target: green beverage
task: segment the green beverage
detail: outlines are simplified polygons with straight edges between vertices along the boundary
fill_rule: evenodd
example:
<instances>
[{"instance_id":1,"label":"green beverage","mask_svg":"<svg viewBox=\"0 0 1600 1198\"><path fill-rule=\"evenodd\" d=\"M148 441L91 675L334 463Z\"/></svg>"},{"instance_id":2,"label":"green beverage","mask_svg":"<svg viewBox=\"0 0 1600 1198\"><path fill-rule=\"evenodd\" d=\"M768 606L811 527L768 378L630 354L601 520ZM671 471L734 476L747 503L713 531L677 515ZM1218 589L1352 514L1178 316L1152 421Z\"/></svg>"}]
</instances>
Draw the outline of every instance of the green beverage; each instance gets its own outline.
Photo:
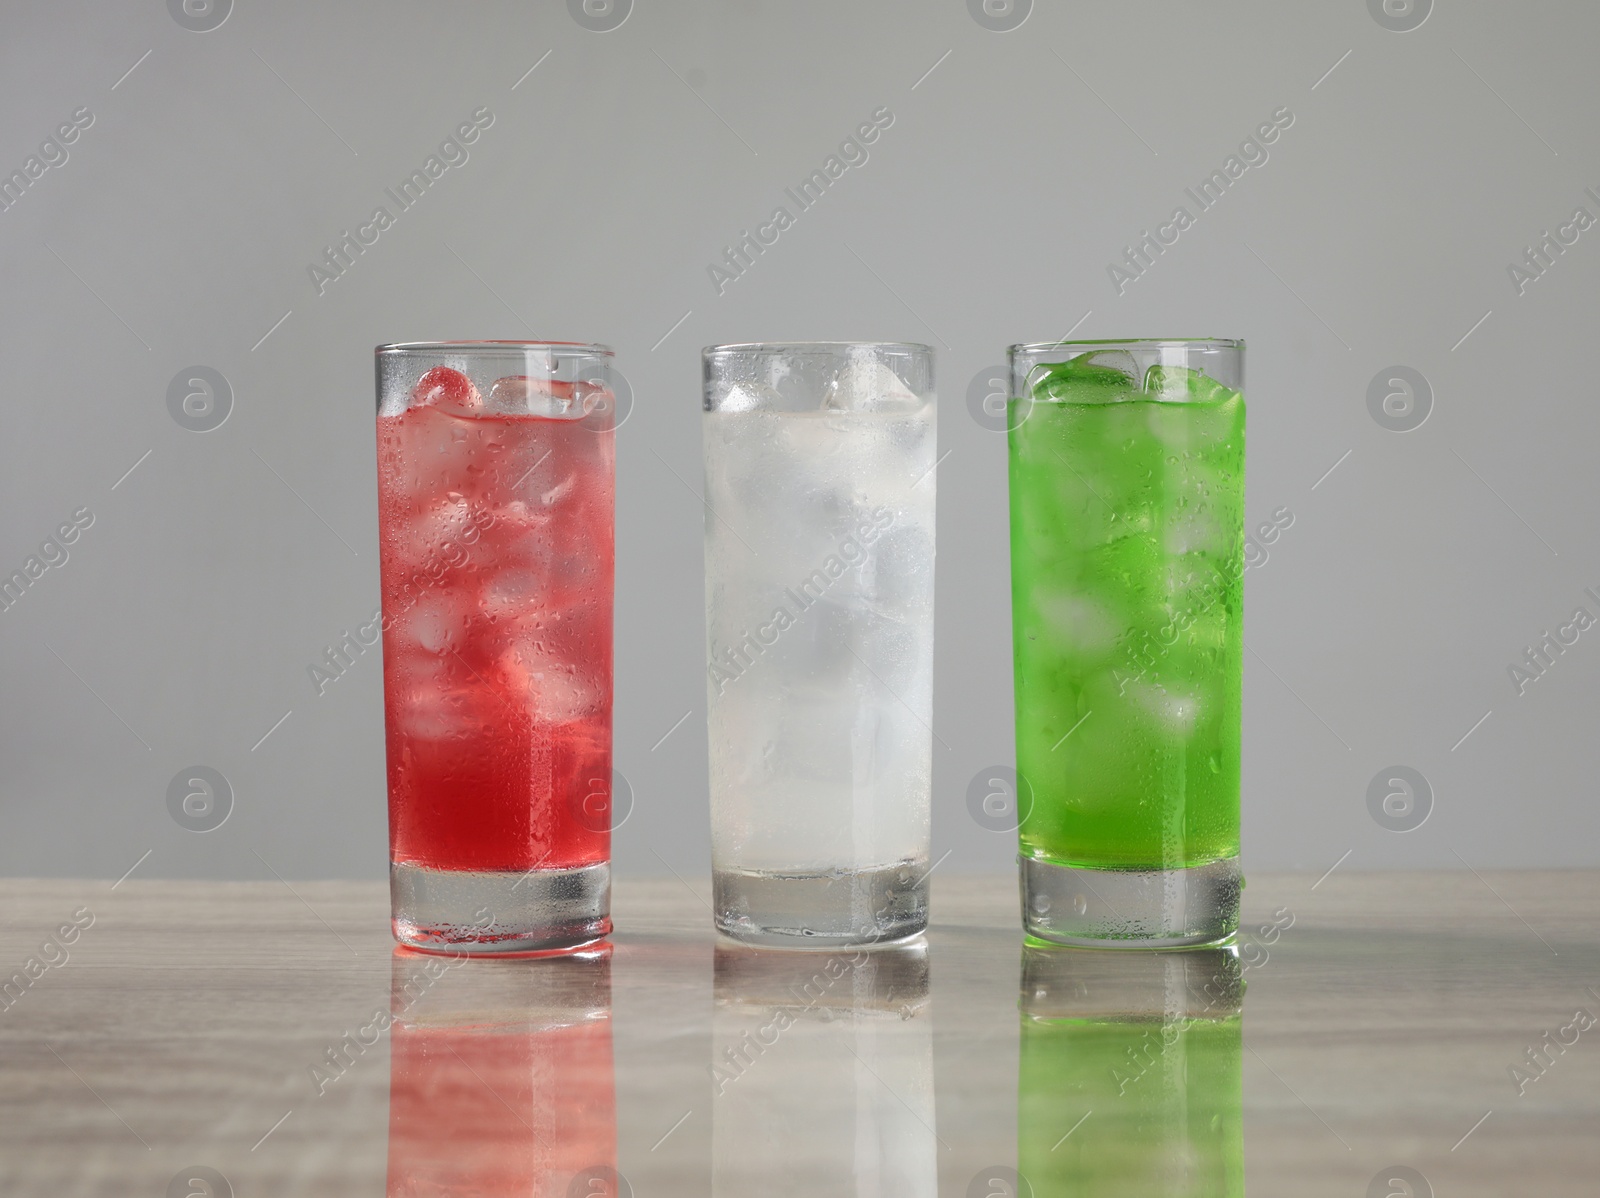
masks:
<instances>
[{"instance_id":1,"label":"green beverage","mask_svg":"<svg viewBox=\"0 0 1600 1198\"><path fill-rule=\"evenodd\" d=\"M1020 838L1029 931L1066 942L1192 943L1219 938L1236 927L1238 887L1245 405L1240 388L1242 345L1226 342L1014 347L1009 453L1017 769L1032 795Z\"/></svg>"},{"instance_id":2,"label":"green beverage","mask_svg":"<svg viewBox=\"0 0 1600 1198\"><path fill-rule=\"evenodd\" d=\"M1018 1170L1036 1198L1112 1194L1122 1198L1235 1198L1244 1194L1242 1111L1242 988L1237 959L1227 950L1162 955L1199 958L1191 961L1161 961L1157 970L1129 970L1152 960L1153 955L1095 954L1105 959L1084 966L1081 953L1031 946L1025 950L1018 1102ZM1052 961L1065 955L1079 960Z\"/></svg>"}]
</instances>

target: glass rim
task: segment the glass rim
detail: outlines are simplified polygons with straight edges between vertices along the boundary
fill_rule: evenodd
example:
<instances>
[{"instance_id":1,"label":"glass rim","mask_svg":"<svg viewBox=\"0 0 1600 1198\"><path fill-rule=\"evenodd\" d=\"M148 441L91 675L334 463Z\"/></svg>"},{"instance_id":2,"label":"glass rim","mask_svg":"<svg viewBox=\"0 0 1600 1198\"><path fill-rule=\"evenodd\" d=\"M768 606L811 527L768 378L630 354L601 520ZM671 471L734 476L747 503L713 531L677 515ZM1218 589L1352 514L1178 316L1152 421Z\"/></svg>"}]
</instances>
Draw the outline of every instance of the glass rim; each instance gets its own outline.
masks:
<instances>
[{"instance_id":1,"label":"glass rim","mask_svg":"<svg viewBox=\"0 0 1600 1198\"><path fill-rule=\"evenodd\" d=\"M1008 355L1044 353L1056 349L1099 347L1188 348L1245 349L1245 339L1202 337L1198 338L1150 338L1071 340L1014 344L1008 347Z\"/></svg>"},{"instance_id":2,"label":"glass rim","mask_svg":"<svg viewBox=\"0 0 1600 1198\"><path fill-rule=\"evenodd\" d=\"M702 347L702 355L706 360L718 355L733 353L770 353L835 355L854 349L892 350L933 355L934 349L927 344L896 341L801 341L797 342L758 342L719 344Z\"/></svg>"},{"instance_id":3,"label":"glass rim","mask_svg":"<svg viewBox=\"0 0 1600 1198\"><path fill-rule=\"evenodd\" d=\"M452 354L468 353L475 350L483 352L544 350L575 351L605 357L615 357L612 348L604 344L561 341L518 340L447 340L386 343L375 346L374 355L421 353Z\"/></svg>"}]
</instances>

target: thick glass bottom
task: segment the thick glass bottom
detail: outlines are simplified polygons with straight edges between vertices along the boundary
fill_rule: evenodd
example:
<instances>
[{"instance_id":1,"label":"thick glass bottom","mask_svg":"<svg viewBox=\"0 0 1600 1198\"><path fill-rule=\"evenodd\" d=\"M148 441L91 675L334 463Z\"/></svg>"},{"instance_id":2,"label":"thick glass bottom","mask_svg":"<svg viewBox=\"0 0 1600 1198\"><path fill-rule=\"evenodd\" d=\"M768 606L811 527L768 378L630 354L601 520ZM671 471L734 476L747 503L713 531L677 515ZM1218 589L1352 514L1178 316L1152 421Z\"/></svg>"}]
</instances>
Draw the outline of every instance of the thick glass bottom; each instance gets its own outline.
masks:
<instances>
[{"instance_id":1,"label":"thick glass bottom","mask_svg":"<svg viewBox=\"0 0 1600 1198\"><path fill-rule=\"evenodd\" d=\"M1237 929L1243 879L1236 856L1194 867L1159 870L1098 869L1070 866L1024 856L1019 857L1023 923L1029 935L1061 944L1116 948L1161 948L1210 943L1228 937Z\"/></svg>"},{"instance_id":2,"label":"thick glass bottom","mask_svg":"<svg viewBox=\"0 0 1600 1198\"><path fill-rule=\"evenodd\" d=\"M744 943L797 948L859 946L904 939L924 931L928 920L928 866L925 858L858 870L817 873L713 870L713 901L717 930Z\"/></svg>"},{"instance_id":3,"label":"thick glass bottom","mask_svg":"<svg viewBox=\"0 0 1600 1198\"><path fill-rule=\"evenodd\" d=\"M399 863L391 864L392 927L395 939L404 945L426 951L488 955L549 951L587 944L609 934L610 866L606 861L568 869L536 869L528 871L446 871Z\"/></svg>"}]
</instances>

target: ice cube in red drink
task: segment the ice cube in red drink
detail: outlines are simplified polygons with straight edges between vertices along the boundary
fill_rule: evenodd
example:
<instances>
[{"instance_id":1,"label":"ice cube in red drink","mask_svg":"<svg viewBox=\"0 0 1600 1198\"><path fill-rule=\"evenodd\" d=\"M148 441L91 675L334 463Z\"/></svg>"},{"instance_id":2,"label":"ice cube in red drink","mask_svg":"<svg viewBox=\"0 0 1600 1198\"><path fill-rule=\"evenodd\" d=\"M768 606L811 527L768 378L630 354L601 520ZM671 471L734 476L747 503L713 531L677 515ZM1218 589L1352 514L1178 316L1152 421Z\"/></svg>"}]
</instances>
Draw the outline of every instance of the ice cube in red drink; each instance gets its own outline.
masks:
<instances>
[{"instance_id":1,"label":"ice cube in red drink","mask_svg":"<svg viewBox=\"0 0 1600 1198\"><path fill-rule=\"evenodd\" d=\"M448 367L438 366L430 369L421 377L412 392L412 402L415 407L438 405L459 411L470 410L479 406L480 397L475 386L465 374Z\"/></svg>"}]
</instances>

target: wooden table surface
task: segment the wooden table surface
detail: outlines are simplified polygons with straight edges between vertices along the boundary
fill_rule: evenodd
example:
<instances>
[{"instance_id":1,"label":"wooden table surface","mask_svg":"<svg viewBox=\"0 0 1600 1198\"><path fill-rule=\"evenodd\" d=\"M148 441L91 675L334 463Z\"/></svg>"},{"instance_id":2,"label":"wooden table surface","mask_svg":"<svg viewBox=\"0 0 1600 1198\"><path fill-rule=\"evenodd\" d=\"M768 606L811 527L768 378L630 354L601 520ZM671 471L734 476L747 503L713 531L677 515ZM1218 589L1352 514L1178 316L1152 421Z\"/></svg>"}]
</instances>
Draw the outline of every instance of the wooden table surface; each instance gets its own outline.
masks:
<instances>
[{"instance_id":1,"label":"wooden table surface","mask_svg":"<svg viewBox=\"0 0 1600 1198\"><path fill-rule=\"evenodd\" d=\"M705 888L671 878L619 881L612 951L561 961L461 962L397 953L388 934L386 888L370 883L0 881L0 1191L7 1195L502 1195L1008 1194L987 1180L1018 1166L1021 941L1012 877L936 876L927 944L876 959L813 953L741 953L712 935ZM1207 1136L1242 1118L1246 1188L1252 1195L1595 1195L1600 1179L1600 1023L1600 872L1359 874L1328 876L1252 875L1245 903L1242 1099L1222 1093L1220 1123L1143 1130L1138 1148L1227 1157ZM1104 1110L1074 1126L1070 1097L1086 1085L1069 1056L1062 1067L1059 1153L1101 1153L1125 1121ZM1054 1135L1051 1074L1033 1067L1020 1132L1026 1142ZM1062 951L1067 975L1149 971L1142 954ZM1139 1084L1154 1110L1210 1100L1170 1070ZM1052 1175L1035 1178L1034 1194L1064 1193ZM1124 1198L1140 1188L1107 1184L1093 1191ZM1162 1194L1217 1192L1196 1180Z\"/></svg>"}]
</instances>

